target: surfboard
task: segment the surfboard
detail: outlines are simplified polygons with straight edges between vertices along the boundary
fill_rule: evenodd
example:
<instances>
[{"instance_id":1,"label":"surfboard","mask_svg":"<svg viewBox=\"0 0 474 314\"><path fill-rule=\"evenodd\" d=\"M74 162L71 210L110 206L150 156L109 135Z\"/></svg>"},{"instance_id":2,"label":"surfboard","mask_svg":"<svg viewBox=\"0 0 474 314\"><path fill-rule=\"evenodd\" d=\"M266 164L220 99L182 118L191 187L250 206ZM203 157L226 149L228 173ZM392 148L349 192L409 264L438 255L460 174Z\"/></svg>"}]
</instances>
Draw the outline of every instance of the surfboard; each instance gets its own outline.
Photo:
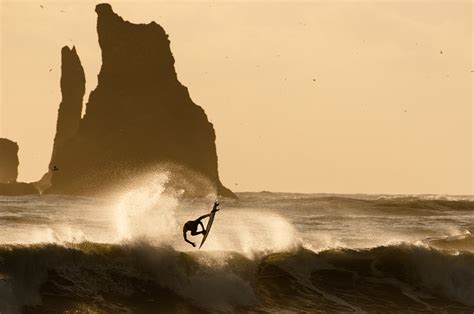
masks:
<instances>
[{"instance_id":1,"label":"surfboard","mask_svg":"<svg viewBox=\"0 0 474 314\"><path fill-rule=\"evenodd\" d=\"M199 250L202 247L205 241L206 240L213 223L215 215L217 211L213 210L212 212L211 210L211 215L210 215L205 231L206 229L206 234L204 235L201 243L199 247Z\"/></svg>"}]
</instances>

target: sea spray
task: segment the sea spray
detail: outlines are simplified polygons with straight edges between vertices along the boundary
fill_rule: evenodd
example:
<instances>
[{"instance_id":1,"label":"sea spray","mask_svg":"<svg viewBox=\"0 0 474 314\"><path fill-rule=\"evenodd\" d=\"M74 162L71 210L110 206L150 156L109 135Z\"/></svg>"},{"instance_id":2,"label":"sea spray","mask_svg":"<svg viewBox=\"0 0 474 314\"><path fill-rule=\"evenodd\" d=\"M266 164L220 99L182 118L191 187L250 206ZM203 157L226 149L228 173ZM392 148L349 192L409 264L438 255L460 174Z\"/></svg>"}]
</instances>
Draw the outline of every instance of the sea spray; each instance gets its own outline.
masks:
<instances>
[{"instance_id":1,"label":"sea spray","mask_svg":"<svg viewBox=\"0 0 474 314\"><path fill-rule=\"evenodd\" d=\"M175 216L175 210L178 205L178 200L174 197L165 193L165 185L168 180L168 173L156 173L150 175L137 187L126 192L120 196L115 208L115 212L117 235L117 241L128 241L143 238L155 243L170 243L177 237L179 228Z\"/></svg>"},{"instance_id":2,"label":"sea spray","mask_svg":"<svg viewBox=\"0 0 474 314\"><path fill-rule=\"evenodd\" d=\"M212 232L203 248L207 251L232 251L241 253L250 258L260 255L275 252L292 250L300 245L301 241L295 228L288 220L277 213L260 210L253 210L226 208L223 201L222 209L216 216Z\"/></svg>"},{"instance_id":3,"label":"sea spray","mask_svg":"<svg viewBox=\"0 0 474 314\"><path fill-rule=\"evenodd\" d=\"M120 194L113 202L87 198L53 196L8 198L0 200L0 287L0 312L15 311L46 312L60 305L69 310L91 309L97 312L168 312L229 311L304 312L310 309L323 312L346 312L358 309L369 312L433 311L438 312L472 312L472 298L474 279L474 257L472 253L473 205L451 201L441 205L436 201L417 201L415 206L403 204L387 204L401 210L400 216L392 210L386 215L388 205L377 200L352 200L348 198L280 195L239 194L240 200L223 199L208 240L200 251L183 241L180 227L185 222L209 212L215 199L186 199L162 189L166 180L162 173L156 173L148 179ZM200 234L192 239L198 243L203 238ZM383 238L379 230L388 230ZM32 241L49 242L31 245Z\"/></svg>"}]
</instances>

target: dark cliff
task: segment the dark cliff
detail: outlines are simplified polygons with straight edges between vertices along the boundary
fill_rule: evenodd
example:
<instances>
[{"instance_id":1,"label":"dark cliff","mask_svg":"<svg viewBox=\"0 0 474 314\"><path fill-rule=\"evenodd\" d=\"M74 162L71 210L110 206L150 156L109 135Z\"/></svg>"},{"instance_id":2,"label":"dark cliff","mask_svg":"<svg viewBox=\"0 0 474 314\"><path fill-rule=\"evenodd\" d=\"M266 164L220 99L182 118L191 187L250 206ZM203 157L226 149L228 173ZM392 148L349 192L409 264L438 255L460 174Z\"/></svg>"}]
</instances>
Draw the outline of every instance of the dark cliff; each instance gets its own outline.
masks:
<instances>
[{"instance_id":1,"label":"dark cliff","mask_svg":"<svg viewBox=\"0 0 474 314\"><path fill-rule=\"evenodd\" d=\"M61 49L61 79L60 84L61 88L62 100L59 107L57 124L50 167L50 170L55 164L55 157L57 152L67 141L75 136L79 129L81 118L83 103L83 99L85 92L85 74L76 50L74 46L71 50L66 46Z\"/></svg>"},{"instance_id":2,"label":"dark cliff","mask_svg":"<svg viewBox=\"0 0 474 314\"><path fill-rule=\"evenodd\" d=\"M5 195L12 196L21 195L38 194L37 189L31 184L17 182L19 161L18 154L19 147L16 143L8 139L0 138L0 195Z\"/></svg>"},{"instance_id":3,"label":"dark cliff","mask_svg":"<svg viewBox=\"0 0 474 314\"><path fill-rule=\"evenodd\" d=\"M16 143L8 139L0 138L0 183L16 182L18 175L18 165L19 167L18 151L19 147Z\"/></svg>"},{"instance_id":4,"label":"dark cliff","mask_svg":"<svg viewBox=\"0 0 474 314\"><path fill-rule=\"evenodd\" d=\"M102 65L98 78L98 87L90 94L86 109L86 113L80 122L78 131L59 145L55 145L52 164L58 166L58 171L53 172L51 188L46 192L68 194L93 195L127 183L135 176L146 172L157 165L172 163L179 174L171 183L186 190L192 190L185 185L193 184L193 177L204 177L209 186L193 187L207 192L213 190L224 196L234 196L232 192L224 187L219 181L214 129L203 109L192 102L186 87L178 81L168 37L162 27L153 22L149 24L132 24L114 13L109 4L100 4L95 7L98 15L97 28L100 46L102 51ZM82 78L84 73L75 73ZM199 184L205 181L198 179ZM78 77L75 82L82 80Z\"/></svg>"},{"instance_id":5,"label":"dark cliff","mask_svg":"<svg viewBox=\"0 0 474 314\"><path fill-rule=\"evenodd\" d=\"M42 192L48 189L51 185L51 178L53 173L52 169L56 169L56 154L66 142L74 137L78 132L81 119L83 104L83 99L85 92L85 74L75 47L71 49L66 46L61 49L61 78L60 83L62 98L61 102L59 106L56 130L51 158L48 171L40 180L34 183L36 188Z\"/></svg>"},{"instance_id":6,"label":"dark cliff","mask_svg":"<svg viewBox=\"0 0 474 314\"><path fill-rule=\"evenodd\" d=\"M0 195L5 196L12 196L31 195L35 195L39 194L39 192L34 185L35 184L30 183L18 182L13 182L11 183L0 183Z\"/></svg>"}]
</instances>

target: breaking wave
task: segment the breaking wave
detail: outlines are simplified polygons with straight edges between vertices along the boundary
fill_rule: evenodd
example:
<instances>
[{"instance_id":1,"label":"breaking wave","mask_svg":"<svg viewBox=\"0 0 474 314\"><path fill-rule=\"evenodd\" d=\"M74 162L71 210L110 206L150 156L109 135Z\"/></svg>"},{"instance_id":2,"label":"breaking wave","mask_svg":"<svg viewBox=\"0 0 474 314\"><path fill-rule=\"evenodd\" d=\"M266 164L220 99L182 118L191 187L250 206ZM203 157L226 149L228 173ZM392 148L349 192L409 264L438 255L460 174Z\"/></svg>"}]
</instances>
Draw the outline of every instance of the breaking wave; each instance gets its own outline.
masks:
<instances>
[{"instance_id":1,"label":"breaking wave","mask_svg":"<svg viewBox=\"0 0 474 314\"><path fill-rule=\"evenodd\" d=\"M271 311L286 309L300 311L310 308L329 311L466 310L474 308L474 254L467 252L451 254L425 246L403 244L362 250L332 249L317 253L303 248L251 257L239 253L227 251L203 252L186 252L178 251L169 246L154 246L144 241L119 245L84 242L75 244L4 245L0 247L0 310L5 313L16 312L23 308L33 312L37 309L74 310L88 309L117 312L128 311L136 312L157 311L202 311L256 310Z\"/></svg>"},{"instance_id":2,"label":"breaking wave","mask_svg":"<svg viewBox=\"0 0 474 314\"><path fill-rule=\"evenodd\" d=\"M208 212L216 195L197 200L180 198L180 191L165 191L168 173L154 173L135 186L115 195L111 203L94 199L56 196L1 198L0 206L0 313L63 312L67 311L127 313L172 312L284 311L305 312L399 312L404 311L471 312L474 308L474 238L471 233L474 204L471 200L404 196L391 197L369 196L302 195L269 193L242 193L239 200L225 200L225 206L216 217L211 234L202 250L196 250L183 241L181 227L186 221Z\"/></svg>"}]
</instances>

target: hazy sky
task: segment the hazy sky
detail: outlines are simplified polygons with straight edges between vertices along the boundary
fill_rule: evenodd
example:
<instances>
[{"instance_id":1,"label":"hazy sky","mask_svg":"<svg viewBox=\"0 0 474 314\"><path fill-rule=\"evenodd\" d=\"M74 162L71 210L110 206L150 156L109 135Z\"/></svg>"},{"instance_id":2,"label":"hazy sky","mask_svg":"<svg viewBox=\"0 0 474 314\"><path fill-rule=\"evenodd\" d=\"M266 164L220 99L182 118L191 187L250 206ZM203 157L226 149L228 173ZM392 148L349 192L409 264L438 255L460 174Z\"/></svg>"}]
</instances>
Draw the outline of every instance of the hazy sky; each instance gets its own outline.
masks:
<instances>
[{"instance_id":1,"label":"hazy sky","mask_svg":"<svg viewBox=\"0 0 474 314\"><path fill-rule=\"evenodd\" d=\"M193 101L203 107L216 130L220 177L225 185L236 191L257 191L262 190L299 192L376 193L430 193L473 194L473 43L472 30L473 6L471 1L409 1L247 2L204 2L110 1L116 13L134 23L158 22L169 33L179 80L188 87ZM38 180L46 170L50 158L60 100L60 50L63 45L75 45L86 73L86 95L95 88L101 60L96 31L95 1L7 1L1 0L1 71L0 136L12 139L20 144L20 181Z\"/></svg>"}]
</instances>

